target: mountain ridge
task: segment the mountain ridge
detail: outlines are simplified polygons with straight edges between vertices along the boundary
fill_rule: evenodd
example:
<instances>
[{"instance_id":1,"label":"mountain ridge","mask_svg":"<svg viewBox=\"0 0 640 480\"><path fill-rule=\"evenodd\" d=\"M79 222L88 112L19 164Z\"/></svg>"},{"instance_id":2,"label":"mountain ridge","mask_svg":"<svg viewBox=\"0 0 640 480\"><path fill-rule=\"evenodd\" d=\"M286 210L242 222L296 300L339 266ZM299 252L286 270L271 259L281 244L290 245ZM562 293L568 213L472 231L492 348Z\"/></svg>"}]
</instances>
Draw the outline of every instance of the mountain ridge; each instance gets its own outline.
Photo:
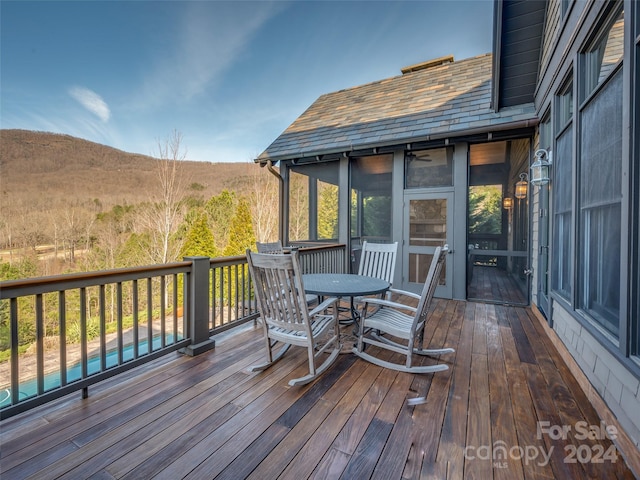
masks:
<instances>
[{"instance_id":1,"label":"mountain ridge","mask_svg":"<svg viewBox=\"0 0 640 480\"><path fill-rule=\"evenodd\" d=\"M1 129L0 134L0 199L3 209L7 208L11 211L35 208L39 209L89 201L99 200L104 207L120 204L132 204L153 200L159 187L158 176L158 159L145 155L130 153L111 147L68 135L35 131ZM243 177L254 175L259 169L258 165L247 162L215 163L184 160L180 162L185 192L206 198L219 194L224 189L232 190L239 185Z\"/></svg>"}]
</instances>

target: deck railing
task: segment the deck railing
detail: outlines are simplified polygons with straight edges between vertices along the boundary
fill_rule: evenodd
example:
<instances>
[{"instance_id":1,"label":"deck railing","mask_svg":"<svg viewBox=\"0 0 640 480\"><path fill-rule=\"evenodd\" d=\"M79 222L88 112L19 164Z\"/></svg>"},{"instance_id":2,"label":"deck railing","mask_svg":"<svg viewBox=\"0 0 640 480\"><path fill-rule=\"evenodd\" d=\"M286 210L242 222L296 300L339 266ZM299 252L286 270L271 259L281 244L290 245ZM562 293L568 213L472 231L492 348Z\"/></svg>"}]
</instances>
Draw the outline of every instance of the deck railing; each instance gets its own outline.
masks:
<instances>
[{"instance_id":1,"label":"deck railing","mask_svg":"<svg viewBox=\"0 0 640 480\"><path fill-rule=\"evenodd\" d=\"M190 355L196 355L215 347L211 336L257 318L258 313L244 256L223 258L189 257L183 262L132 268L0 282L0 324L5 323L6 338L0 338L6 356L0 356L0 420L79 390L87 397L89 386L177 350ZM342 272L345 268L346 249L343 244L299 249L302 266L304 272Z\"/></svg>"}]
</instances>

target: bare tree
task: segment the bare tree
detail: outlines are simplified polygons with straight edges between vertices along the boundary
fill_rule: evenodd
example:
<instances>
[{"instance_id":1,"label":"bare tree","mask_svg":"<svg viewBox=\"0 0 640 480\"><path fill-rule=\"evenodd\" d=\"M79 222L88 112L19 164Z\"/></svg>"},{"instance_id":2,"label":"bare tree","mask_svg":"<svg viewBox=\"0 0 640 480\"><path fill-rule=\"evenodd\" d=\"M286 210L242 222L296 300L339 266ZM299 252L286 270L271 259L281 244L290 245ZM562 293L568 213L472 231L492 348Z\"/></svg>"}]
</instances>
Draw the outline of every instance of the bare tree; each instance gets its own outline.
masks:
<instances>
[{"instance_id":1,"label":"bare tree","mask_svg":"<svg viewBox=\"0 0 640 480\"><path fill-rule=\"evenodd\" d=\"M249 199L256 238L262 242L274 241L278 239L278 233L279 211L278 207L279 199L279 187L277 179L270 173L265 170L254 170L250 177L250 184Z\"/></svg>"},{"instance_id":2,"label":"bare tree","mask_svg":"<svg viewBox=\"0 0 640 480\"><path fill-rule=\"evenodd\" d=\"M181 162L186 158L186 150L182 151L182 134L174 130L170 136L164 141L158 141L157 164L157 171L159 183L159 189L156 195L151 198L151 203L144 217L145 225L151 238L149 253L151 261L155 263L166 263L175 259L182 246L172 242L172 236L180 222L183 214L182 196L184 181Z\"/></svg>"},{"instance_id":3,"label":"bare tree","mask_svg":"<svg viewBox=\"0 0 640 480\"><path fill-rule=\"evenodd\" d=\"M68 261L71 263L75 262L77 250L78 246L84 241L84 248L85 254L88 249L89 240L95 220L95 214L90 207L76 203L64 209L63 218L63 238L68 250Z\"/></svg>"}]
</instances>

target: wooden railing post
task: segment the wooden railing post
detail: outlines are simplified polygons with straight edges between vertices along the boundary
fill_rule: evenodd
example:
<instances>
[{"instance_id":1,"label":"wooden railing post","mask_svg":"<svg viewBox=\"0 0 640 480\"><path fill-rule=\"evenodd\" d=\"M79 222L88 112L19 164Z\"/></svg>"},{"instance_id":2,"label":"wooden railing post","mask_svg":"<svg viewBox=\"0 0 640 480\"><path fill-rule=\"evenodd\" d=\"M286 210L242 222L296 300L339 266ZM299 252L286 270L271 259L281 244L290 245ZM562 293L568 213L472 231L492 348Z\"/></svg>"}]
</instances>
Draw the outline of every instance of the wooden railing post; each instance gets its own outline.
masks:
<instances>
[{"instance_id":1,"label":"wooden railing post","mask_svg":"<svg viewBox=\"0 0 640 480\"><path fill-rule=\"evenodd\" d=\"M184 353L191 356L198 355L212 349L215 345L215 341L209 337L209 273L210 261L209 257L185 257L184 260L192 262L192 269L190 277L189 294L188 302L189 322L192 343L184 349Z\"/></svg>"}]
</instances>

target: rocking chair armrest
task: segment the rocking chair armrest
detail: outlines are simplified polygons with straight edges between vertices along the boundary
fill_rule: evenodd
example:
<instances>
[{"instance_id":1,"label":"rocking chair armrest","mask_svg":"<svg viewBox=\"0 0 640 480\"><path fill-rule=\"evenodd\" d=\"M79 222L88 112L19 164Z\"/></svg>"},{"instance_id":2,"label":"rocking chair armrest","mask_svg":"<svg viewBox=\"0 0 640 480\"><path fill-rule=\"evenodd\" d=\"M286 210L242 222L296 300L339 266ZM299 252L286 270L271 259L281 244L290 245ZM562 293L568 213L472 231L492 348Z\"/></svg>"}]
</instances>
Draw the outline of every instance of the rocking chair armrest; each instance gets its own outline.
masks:
<instances>
[{"instance_id":1,"label":"rocking chair armrest","mask_svg":"<svg viewBox=\"0 0 640 480\"><path fill-rule=\"evenodd\" d=\"M364 298L363 301L363 310L366 309L367 305L370 304L388 307L399 309L410 310L408 311L416 312L418 309L412 306L400 303L382 299L376 298Z\"/></svg>"},{"instance_id":2,"label":"rocking chair armrest","mask_svg":"<svg viewBox=\"0 0 640 480\"><path fill-rule=\"evenodd\" d=\"M315 315L325 310L333 304L337 302L338 298L335 297L331 297L326 299L325 300L310 311L309 310L309 315L310 317Z\"/></svg>"},{"instance_id":3,"label":"rocking chair armrest","mask_svg":"<svg viewBox=\"0 0 640 480\"><path fill-rule=\"evenodd\" d=\"M395 293L399 295L401 295L411 297L416 299L420 299L421 297L420 295L413 292L408 291L399 289L392 288L388 288L388 292Z\"/></svg>"}]
</instances>

